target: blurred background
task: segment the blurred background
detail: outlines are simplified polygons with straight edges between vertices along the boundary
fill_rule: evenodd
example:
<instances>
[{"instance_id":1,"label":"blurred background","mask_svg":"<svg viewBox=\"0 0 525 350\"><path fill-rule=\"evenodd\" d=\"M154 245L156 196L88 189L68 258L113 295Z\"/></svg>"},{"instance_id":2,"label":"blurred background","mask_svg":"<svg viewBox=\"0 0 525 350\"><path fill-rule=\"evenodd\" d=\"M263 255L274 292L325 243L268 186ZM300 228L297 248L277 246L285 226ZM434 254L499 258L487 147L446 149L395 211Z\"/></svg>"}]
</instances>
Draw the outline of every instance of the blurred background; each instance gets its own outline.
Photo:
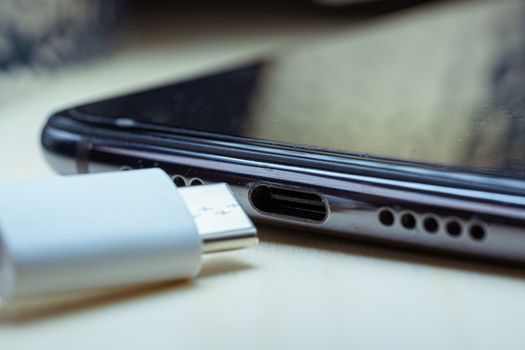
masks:
<instances>
[{"instance_id":1,"label":"blurred background","mask_svg":"<svg viewBox=\"0 0 525 350\"><path fill-rule=\"evenodd\" d=\"M347 115L348 104L355 109L360 124L346 133L344 140L378 139L376 152L407 155L419 160L427 151L443 162L468 161L478 155L510 154L508 168L525 173L524 115L525 49L525 3L521 0L490 0L420 1L398 0L359 1L345 0L171 0L0 0L0 181L15 181L57 176L45 161L40 143L42 127L51 113L68 107L209 72L276 51L301 48L300 52L316 41L315 62L298 53L273 66L265 99L276 103L260 105L261 120L253 127L272 136L268 125L285 111L290 97L303 104L304 96L281 94L281 78L291 77L310 87L319 73L334 80L347 76L356 77L355 94L350 95L331 84L313 86L321 100L329 101L335 112ZM215 271L209 268L191 288L181 286L93 303L66 307L59 313L45 312L33 322L30 312L22 310L22 322L13 325L0 322L0 349L31 348L69 344L63 348L96 348L103 344L129 344L128 348L173 348L173 344L184 347L230 349L242 346L250 349L299 348L365 348L464 349L523 348L525 334L522 319L525 314L523 273L488 266L437 259L338 240L327 240L277 229L263 238L261 248L240 256L240 271L229 271L227 261ZM301 141L305 134L294 126L302 122L303 129L334 130L332 123L319 127L318 120L290 120L288 135ZM325 47L341 53L345 75L335 66L315 64L327 59ZM387 124L370 126L372 112L381 117L392 104L400 108ZM314 105L305 100L304 111L322 114L327 103ZM348 46L331 43L327 38L352 38ZM444 89L421 89L421 81ZM410 40L397 44L398 33ZM353 52L352 60L339 50ZM338 142L333 136L322 142ZM394 147L385 134L396 140ZM378 134L362 133L374 129Z\"/></svg>"},{"instance_id":2,"label":"blurred background","mask_svg":"<svg viewBox=\"0 0 525 350\"><path fill-rule=\"evenodd\" d=\"M353 121L347 124L342 138L326 137L319 141L323 146L337 148L342 142L355 152L445 164L463 164L489 169L495 165L519 177L525 174L524 138L525 124L522 111L525 103L520 93L525 79L524 57L525 6L521 0L477 0L447 1L385 0L369 1L347 0L258 0L246 1L224 0L153 0L149 1L127 0L0 0L0 127L15 130L31 140L15 153L9 151L9 138L0 139L1 158L20 163L21 152L27 152L27 163L44 164L35 151L41 129L51 112L78 104L204 74L251 60L271 52L295 52L274 65L265 84L269 93L260 95L260 105L255 106L260 116L251 133L275 139L273 125L285 131L289 140L303 145L308 130L321 130L318 135L333 134L351 113ZM336 117L320 126L318 116L328 111ZM27 177L24 167L12 171L11 176ZM297 121L290 116L290 101L295 101ZM505 164L495 164L502 154L506 155ZM301 88L289 89L287 83ZM372 148L370 138L377 141Z\"/></svg>"},{"instance_id":3,"label":"blurred background","mask_svg":"<svg viewBox=\"0 0 525 350\"><path fill-rule=\"evenodd\" d=\"M0 0L0 101L14 98L35 83L35 78L77 64L103 59L120 52L139 46L143 52L161 47L168 51L170 47L178 47L181 56L185 45L191 44L196 47L217 39L222 41L216 45L218 51L224 50L250 37L253 42L243 45L247 50L300 37L304 38L361 18L366 18L417 5L425 1L389 0L384 1L356 0L297 0L281 1L269 0L237 1L228 0L220 1L198 0L194 1L158 0L149 1L125 0L45 0L41 1L25 0Z\"/></svg>"}]
</instances>

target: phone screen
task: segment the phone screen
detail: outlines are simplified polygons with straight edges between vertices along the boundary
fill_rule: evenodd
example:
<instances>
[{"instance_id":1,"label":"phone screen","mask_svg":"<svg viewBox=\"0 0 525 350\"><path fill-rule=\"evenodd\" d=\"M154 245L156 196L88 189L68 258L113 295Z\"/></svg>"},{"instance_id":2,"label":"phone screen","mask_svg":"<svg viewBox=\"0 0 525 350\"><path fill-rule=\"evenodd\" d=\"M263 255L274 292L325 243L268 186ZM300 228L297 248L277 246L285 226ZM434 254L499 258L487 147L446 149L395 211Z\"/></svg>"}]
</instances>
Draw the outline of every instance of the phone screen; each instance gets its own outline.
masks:
<instances>
[{"instance_id":1,"label":"phone screen","mask_svg":"<svg viewBox=\"0 0 525 350\"><path fill-rule=\"evenodd\" d=\"M341 32L330 38L279 53L251 64L201 78L85 106L80 111L110 118L130 118L140 122L198 131L270 141L371 157L430 163L442 166L455 166L517 178L525 178L525 4L520 1L468 1L463 4L438 4L399 14Z\"/></svg>"}]
</instances>

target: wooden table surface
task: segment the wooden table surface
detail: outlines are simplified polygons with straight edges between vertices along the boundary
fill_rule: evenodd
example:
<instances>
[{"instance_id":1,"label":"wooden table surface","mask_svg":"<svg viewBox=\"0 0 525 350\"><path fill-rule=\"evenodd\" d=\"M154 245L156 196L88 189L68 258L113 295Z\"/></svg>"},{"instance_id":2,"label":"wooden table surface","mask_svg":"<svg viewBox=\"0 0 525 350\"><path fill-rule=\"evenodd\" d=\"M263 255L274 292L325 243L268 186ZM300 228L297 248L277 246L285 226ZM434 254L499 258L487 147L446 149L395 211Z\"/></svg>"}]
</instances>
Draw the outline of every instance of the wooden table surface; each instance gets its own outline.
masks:
<instances>
[{"instance_id":1,"label":"wooden table surface","mask_svg":"<svg viewBox=\"0 0 525 350\"><path fill-rule=\"evenodd\" d=\"M168 283L127 290L57 297L14 304L0 304L0 349L92 349L96 348L179 349L191 348L214 349L316 349L386 348L393 349L523 349L525 345L525 273L522 269L427 255L279 228L260 227L261 244L256 248L207 258L200 278L190 282ZM52 73L43 73L17 84L15 89L0 97L0 181L43 178L56 175L45 163L39 143L39 134L49 113L62 107L198 73L271 47L340 30L348 25L343 21L308 15L289 16L247 15L240 21L206 12L195 17L181 13L177 20L176 30L168 37L147 40L147 35L128 41L108 57ZM441 5L456 6L448 14L469 10L469 5Z\"/></svg>"}]
</instances>

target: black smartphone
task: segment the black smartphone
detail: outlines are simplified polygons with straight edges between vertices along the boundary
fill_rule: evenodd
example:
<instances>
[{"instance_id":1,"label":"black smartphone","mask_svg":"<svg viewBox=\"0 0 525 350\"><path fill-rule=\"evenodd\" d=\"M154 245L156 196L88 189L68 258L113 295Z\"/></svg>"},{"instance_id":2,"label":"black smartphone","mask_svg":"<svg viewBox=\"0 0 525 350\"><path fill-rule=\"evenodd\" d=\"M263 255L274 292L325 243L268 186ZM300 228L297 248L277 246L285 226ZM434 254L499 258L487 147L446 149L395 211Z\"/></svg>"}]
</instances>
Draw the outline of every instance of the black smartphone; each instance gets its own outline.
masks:
<instances>
[{"instance_id":1,"label":"black smartphone","mask_svg":"<svg viewBox=\"0 0 525 350\"><path fill-rule=\"evenodd\" d=\"M473 11L442 11L439 6L373 21L305 46L284 50L220 71L164 86L74 107L52 115L42 133L42 143L52 164L61 172L94 172L106 170L159 167L171 174L176 186L189 186L212 182L225 182L230 185L249 214L258 221L349 237L525 263L525 5L520 1L484 2Z\"/></svg>"}]
</instances>

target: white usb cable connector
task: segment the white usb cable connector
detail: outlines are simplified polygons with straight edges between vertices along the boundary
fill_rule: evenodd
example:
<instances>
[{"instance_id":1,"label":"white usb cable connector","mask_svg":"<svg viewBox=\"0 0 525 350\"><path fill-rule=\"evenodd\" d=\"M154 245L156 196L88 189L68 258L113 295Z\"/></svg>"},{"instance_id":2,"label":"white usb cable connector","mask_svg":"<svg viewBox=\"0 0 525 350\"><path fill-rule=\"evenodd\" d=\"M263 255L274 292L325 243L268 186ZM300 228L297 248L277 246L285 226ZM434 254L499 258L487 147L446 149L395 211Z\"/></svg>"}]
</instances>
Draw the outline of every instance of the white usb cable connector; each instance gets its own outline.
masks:
<instances>
[{"instance_id":1,"label":"white usb cable connector","mask_svg":"<svg viewBox=\"0 0 525 350\"><path fill-rule=\"evenodd\" d=\"M167 174L158 168L112 173L70 176L35 182L0 184L0 296L5 299L33 296L53 293L195 277L200 270L202 253L231 250L247 247L257 243L256 229L242 209L226 184L207 185L183 188L176 188Z\"/></svg>"}]
</instances>

